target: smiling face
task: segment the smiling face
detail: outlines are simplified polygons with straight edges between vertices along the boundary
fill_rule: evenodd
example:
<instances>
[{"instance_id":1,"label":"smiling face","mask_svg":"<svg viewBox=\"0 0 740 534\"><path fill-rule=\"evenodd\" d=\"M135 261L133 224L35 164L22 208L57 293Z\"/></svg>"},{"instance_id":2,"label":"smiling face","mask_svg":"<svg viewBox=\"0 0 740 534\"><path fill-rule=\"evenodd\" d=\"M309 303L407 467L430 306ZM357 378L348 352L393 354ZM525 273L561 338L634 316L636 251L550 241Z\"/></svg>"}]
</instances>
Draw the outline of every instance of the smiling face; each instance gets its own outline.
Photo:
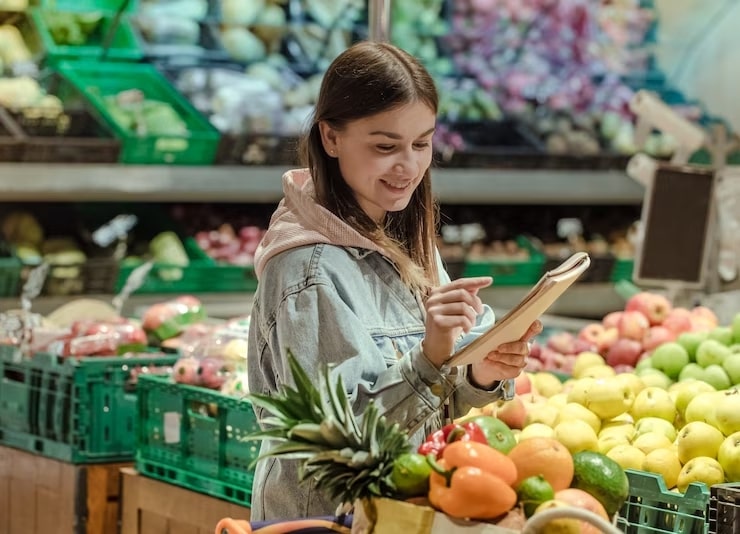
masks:
<instances>
[{"instance_id":1,"label":"smiling face","mask_svg":"<svg viewBox=\"0 0 740 534\"><path fill-rule=\"evenodd\" d=\"M435 112L423 102L417 101L394 109L349 122L342 130L333 129L327 122L320 123L321 137L324 148L330 157L337 158L342 177L354 193L358 203L368 216L377 222L382 221L387 213L403 210L408 204L414 191L432 162L432 137L435 125Z\"/></svg>"}]
</instances>

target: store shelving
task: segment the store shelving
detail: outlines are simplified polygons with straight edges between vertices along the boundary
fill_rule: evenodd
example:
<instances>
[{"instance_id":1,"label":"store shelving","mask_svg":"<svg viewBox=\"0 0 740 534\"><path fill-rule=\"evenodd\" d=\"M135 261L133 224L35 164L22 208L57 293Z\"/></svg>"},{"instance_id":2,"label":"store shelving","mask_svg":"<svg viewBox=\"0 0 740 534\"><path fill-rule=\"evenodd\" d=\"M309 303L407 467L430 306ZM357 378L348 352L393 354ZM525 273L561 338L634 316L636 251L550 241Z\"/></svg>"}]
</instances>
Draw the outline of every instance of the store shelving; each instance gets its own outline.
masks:
<instances>
[{"instance_id":1,"label":"store shelving","mask_svg":"<svg viewBox=\"0 0 740 534\"><path fill-rule=\"evenodd\" d=\"M28 164L0 164L0 202L34 201L76 202L97 201L178 202L233 202L266 203L276 202L282 197L281 174L286 168L275 166L253 167L218 166L212 167L151 165L147 166ZM461 169L441 168L433 171L434 187L441 203L482 205L489 204L573 204L638 205L643 199L643 188L621 171L490 169Z\"/></svg>"}]
</instances>

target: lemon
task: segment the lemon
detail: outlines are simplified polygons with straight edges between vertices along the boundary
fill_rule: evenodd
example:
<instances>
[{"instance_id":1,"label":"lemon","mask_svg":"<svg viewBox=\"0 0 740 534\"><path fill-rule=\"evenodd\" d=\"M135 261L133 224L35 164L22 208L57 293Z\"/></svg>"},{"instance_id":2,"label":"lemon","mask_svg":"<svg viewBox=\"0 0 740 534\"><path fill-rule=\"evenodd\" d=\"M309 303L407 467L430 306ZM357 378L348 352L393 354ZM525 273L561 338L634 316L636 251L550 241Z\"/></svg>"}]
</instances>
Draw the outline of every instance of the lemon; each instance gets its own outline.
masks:
<instances>
[{"instance_id":1,"label":"lemon","mask_svg":"<svg viewBox=\"0 0 740 534\"><path fill-rule=\"evenodd\" d=\"M641 470L646 454L641 450L629 444L619 444L607 451L606 455L620 465L624 469L628 469Z\"/></svg>"},{"instance_id":2,"label":"lemon","mask_svg":"<svg viewBox=\"0 0 740 534\"><path fill-rule=\"evenodd\" d=\"M562 421L554 427L554 435L555 439L565 446L572 454L585 450L590 451L598 451L598 439L596 433L592 427L584 421L576 419Z\"/></svg>"},{"instance_id":3,"label":"lemon","mask_svg":"<svg viewBox=\"0 0 740 534\"><path fill-rule=\"evenodd\" d=\"M642 470L645 471L660 474L663 478L667 488L671 488L677 485L678 477L681 471L682 466L677 456L672 449L660 448L647 453L643 463Z\"/></svg>"},{"instance_id":4,"label":"lemon","mask_svg":"<svg viewBox=\"0 0 740 534\"><path fill-rule=\"evenodd\" d=\"M669 449L672 445L671 441L663 434L657 433L648 433L640 436L635 439L632 444L646 454L648 454L654 450L659 449Z\"/></svg>"}]
</instances>

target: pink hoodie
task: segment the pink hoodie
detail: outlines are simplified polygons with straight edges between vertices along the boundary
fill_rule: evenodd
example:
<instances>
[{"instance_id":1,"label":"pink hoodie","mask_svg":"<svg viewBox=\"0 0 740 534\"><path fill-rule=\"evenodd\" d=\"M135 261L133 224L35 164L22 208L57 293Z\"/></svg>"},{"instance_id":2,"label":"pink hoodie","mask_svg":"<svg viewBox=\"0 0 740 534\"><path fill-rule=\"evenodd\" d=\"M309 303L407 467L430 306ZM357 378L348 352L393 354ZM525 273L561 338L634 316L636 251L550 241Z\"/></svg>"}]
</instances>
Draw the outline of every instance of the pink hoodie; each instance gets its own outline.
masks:
<instances>
[{"instance_id":1,"label":"pink hoodie","mask_svg":"<svg viewBox=\"0 0 740 534\"><path fill-rule=\"evenodd\" d=\"M297 247L323 243L346 247L355 247L384 253L382 248L360 234L325 208L316 203L313 179L307 169L297 169L286 172L283 176L284 197L273 214L268 229L255 253L255 271L258 278L268 260L280 253Z\"/></svg>"}]
</instances>

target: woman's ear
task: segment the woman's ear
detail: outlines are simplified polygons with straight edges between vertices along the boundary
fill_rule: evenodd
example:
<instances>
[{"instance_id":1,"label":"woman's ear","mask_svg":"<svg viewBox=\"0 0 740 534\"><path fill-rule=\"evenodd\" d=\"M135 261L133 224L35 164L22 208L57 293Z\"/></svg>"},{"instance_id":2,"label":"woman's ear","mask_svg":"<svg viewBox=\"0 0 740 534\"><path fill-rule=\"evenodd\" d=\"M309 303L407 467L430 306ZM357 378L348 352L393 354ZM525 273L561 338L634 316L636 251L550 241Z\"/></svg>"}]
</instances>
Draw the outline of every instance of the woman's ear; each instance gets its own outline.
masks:
<instances>
[{"instance_id":1,"label":"woman's ear","mask_svg":"<svg viewBox=\"0 0 740 534\"><path fill-rule=\"evenodd\" d=\"M337 131L330 126L326 121L322 121L318 124L320 132L322 144L327 154L331 157L337 157L338 153L337 140Z\"/></svg>"}]
</instances>

